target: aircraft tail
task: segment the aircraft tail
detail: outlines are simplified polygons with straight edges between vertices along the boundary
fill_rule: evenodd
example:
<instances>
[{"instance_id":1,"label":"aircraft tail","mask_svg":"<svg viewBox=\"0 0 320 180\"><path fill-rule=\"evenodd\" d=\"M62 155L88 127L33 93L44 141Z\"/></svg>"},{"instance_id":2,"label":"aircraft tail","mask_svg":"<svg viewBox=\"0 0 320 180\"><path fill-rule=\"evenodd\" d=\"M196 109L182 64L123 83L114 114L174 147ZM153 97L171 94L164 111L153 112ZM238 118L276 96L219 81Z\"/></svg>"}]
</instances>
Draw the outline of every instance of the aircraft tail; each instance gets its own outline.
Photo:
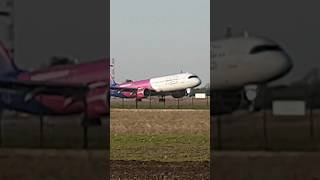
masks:
<instances>
[{"instance_id":1,"label":"aircraft tail","mask_svg":"<svg viewBox=\"0 0 320 180\"><path fill-rule=\"evenodd\" d=\"M110 81L111 87L118 85L117 84L114 80L112 76L111 75L110 73Z\"/></svg>"},{"instance_id":2,"label":"aircraft tail","mask_svg":"<svg viewBox=\"0 0 320 180\"><path fill-rule=\"evenodd\" d=\"M12 55L9 49L5 46L3 42L0 41L0 75L6 75L15 73L19 72L19 71L13 60Z\"/></svg>"}]
</instances>

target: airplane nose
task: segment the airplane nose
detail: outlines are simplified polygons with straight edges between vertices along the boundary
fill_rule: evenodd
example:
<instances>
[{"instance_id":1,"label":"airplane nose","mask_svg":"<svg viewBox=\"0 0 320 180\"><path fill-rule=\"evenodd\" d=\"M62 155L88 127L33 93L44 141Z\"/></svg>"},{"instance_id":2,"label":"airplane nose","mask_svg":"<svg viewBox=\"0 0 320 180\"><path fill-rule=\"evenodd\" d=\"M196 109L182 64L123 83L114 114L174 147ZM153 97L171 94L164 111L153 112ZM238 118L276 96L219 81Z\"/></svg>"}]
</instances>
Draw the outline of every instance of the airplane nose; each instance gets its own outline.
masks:
<instances>
[{"instance_id":1,"label":"airplane nose","mask_svg":"<svg viewBox=\"0 0 320 180\"><path fill-rule=\"evenodd\" d=\"M290 71L293 67L293 63L291 58L288 54L287 56L288 70Z\"/></svg>"},{"instance_id":2,"label":"airplane nose","mask_svg":"<svg viewBox=\"0 0 320 180\"><path fill-rule=\"evenodd\" d=\"M293 63L291 58L286 52L282 52L278 54L279 55L274 54L273 59L272 57L274 63L273 70L270 71L273 75L274 76L273 79L277 79L284 76L285 75L290 72L293 67Z\"/></svg>"},{"instance_id":3,"label":"airplane nose","mask_svg":"<svg viewBox=\"0 0 320 180\"><path fill-rule=\"evenodd\" d=\"M201 79L199 78L197 78L196 86L199 86L201 83Z\"/></svg>"},{"instance_id":4,"label":"airplane nose","mask_svg":"<svg viewBox=\"0 0 320 180\"><path fill-rule=\"evenodd\" d=\"M290 72L293 67L293 63L291 58L290 57L287 52L283 51L281 51L273 52L275 51L261 54L259 55L261 56L255 59L260 59L260 61L257 61L258 66L260 70L255 73L260 74L259 78L263 79L267 79L265 80L270 81L278 79L284 76L288 73Z\"/></svg>"},{"instance_id":5,"label":"airplane nose","mask_svg":"<svg viewBox=\"0 0 320 180\"><path fill-rule=\"evenodd\" d=\"M282 65L284 73L285 74L289 72L293 67L293 63L291 57L287 54L289 53L283 52Z\"/></svg>"}]
</instances>

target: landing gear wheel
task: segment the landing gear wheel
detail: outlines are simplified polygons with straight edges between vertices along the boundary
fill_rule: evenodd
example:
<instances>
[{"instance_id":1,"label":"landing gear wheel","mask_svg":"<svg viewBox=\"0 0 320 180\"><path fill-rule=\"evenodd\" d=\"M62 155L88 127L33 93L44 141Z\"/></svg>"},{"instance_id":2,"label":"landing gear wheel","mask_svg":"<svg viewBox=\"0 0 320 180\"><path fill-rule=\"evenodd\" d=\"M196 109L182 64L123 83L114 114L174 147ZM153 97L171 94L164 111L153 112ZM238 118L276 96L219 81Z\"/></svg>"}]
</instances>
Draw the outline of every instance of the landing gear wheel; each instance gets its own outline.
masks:
<instances>
[{"instance_id":1,"label":"landing gear wheel","mask_svg":"<svg viewBox=\"0 0 320 180\"><path fill-rule=\"evenodd\" d=\"M256 110L255 107L255 101L257 97L258 86L256 85L249 85L244 87L245 91L245 96L248 101L249 101L249 105L248 110L250 112L254 112Z\"/></svg>"}]
</instances>

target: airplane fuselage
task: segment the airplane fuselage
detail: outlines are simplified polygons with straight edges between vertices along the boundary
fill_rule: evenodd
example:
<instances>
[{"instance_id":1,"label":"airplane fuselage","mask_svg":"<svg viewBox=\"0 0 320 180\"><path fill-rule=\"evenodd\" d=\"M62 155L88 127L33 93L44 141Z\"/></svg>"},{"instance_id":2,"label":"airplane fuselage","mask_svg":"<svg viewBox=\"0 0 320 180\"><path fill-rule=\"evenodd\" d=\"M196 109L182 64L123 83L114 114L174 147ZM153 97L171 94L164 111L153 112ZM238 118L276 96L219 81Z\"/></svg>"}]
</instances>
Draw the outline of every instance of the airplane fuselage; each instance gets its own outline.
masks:
<instances>
[{"instance_id":1,"label":"airplane fuselage","mask_svg":"<svg viewBox=\"0 0 320 180\"><path fill-rule=\"evenodd\" d=\"M248 34L244 34L244 36L234 37L229 37L211 42L211 90L212 95L217 99L212 102L214 107L211 113L215 115L220 114L229 113L239 108L245 108L251 111L258 109L255 105L255 101L259 93L259 87L284 76L291 70L293 66L291 60L286 51L273 41L264 37L252 36L248 36Z\"/></svg>"},{"instance_id":2,"label":"airplane fuselage","mask_svg":"<svg viewBox=\"0 0 320 180\"><path fill-rule=\"evenodd\" d=\"M199 77L190 73L179 73L181 74L177 74L160 77L153 78L145 80L136 81L124 83L116 85L117 88L121 89L121 88L125 89L126 88L137 89L138 91L143 89L148 91L152 91L155 95L163 93L176 92L180 91L184 91L189 88L193 88L198 86L202 83ZM120 92L116 90L112 90L112 91L111 95L119 97L135 98L137 95L136 93L128 92Z\"/></svg>"},{"instance_id":3,"label":"airplane fuselage","mask_svg":"<svg viewBox=\"0 0 320 180\"><path fill-rule=\"evenodd\" d=\"M219 40L214 41L211 45L212 54L211 61L212 73L213 87L212 85L213 90L224 90L238 88L251 84L261 84L280 78L289 72L292 67L291 61L287 53L277 44L269 39L256 37L236 37L232 38Z\"/></svg>"},{"instance_id":4,"label":"airplane fuselage","mask_svg":"<svg viewBox=\"0 0 320 180\"><path fill-rule=\"evenodd\" d=\"M92 86L86 95L85 99L87 104L87 110L89 118L96 118L109 114L109 109L107 101L107 94L109 89L108 85L109 83L106 76L109 65L107 59L103 59L97 61L73 65L60 65L30 72L23 72L17 75L16 79L27 82L29 81L50 82L57 83L80 84ZM18 94L14 92L6 91L0 91L0 101L2 108L12 109L34 114L49 115L63 115L81 113L85 111L84 101L80 100L71 103L70 98L57 95L44 95L40 94L36 96L29 101L25 101L25 94Z\"/></svg>"}]
</instances>

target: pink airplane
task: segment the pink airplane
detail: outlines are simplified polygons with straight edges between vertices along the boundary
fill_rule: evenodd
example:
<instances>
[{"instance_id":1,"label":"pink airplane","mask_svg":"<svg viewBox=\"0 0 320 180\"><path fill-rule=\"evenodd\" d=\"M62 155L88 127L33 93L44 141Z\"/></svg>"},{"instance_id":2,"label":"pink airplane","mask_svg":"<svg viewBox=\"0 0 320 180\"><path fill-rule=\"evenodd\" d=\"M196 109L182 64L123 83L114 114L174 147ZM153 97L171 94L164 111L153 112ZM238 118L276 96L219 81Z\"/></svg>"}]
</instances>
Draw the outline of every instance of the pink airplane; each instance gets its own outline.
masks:
<instances>
[{"instance_id":1,"label":"pink airplane","mask_svg":"<svg viewBox=\"0 0 320 180\"><path fill-rule=\"evenodd\" d=\"M163 97L167 95L171 95L175 98L179 98L183 97L187 95L191 92L191 89L200 85L201 81L199 77L193 74L189 73L180 73L177 74L160 77L137 81L123 83L121 84L117 84L110 75L110 84L111 82L110 91L110 95L115 97L126 98L135 98L139 100L151 96L161 96Z\"/></svg>"},{"instance_id":2,"label":"pink airplane","mask_svg":"<svg viewBox=\"0 0 320 180\"><path fill-rule=\"evenodd\" d=\"M9 109L42 116L49 115L59 115L84 114L84 122L95 124L100 124L100 118L109 115L109 103L108 98L109 82L106 77L109 72L109 59L102 59L81 64L63 65L59 65L29 72L21 70L16 66L8 49L1 42L0 47L0 110Z\"/></svg>"}]
</instances>

